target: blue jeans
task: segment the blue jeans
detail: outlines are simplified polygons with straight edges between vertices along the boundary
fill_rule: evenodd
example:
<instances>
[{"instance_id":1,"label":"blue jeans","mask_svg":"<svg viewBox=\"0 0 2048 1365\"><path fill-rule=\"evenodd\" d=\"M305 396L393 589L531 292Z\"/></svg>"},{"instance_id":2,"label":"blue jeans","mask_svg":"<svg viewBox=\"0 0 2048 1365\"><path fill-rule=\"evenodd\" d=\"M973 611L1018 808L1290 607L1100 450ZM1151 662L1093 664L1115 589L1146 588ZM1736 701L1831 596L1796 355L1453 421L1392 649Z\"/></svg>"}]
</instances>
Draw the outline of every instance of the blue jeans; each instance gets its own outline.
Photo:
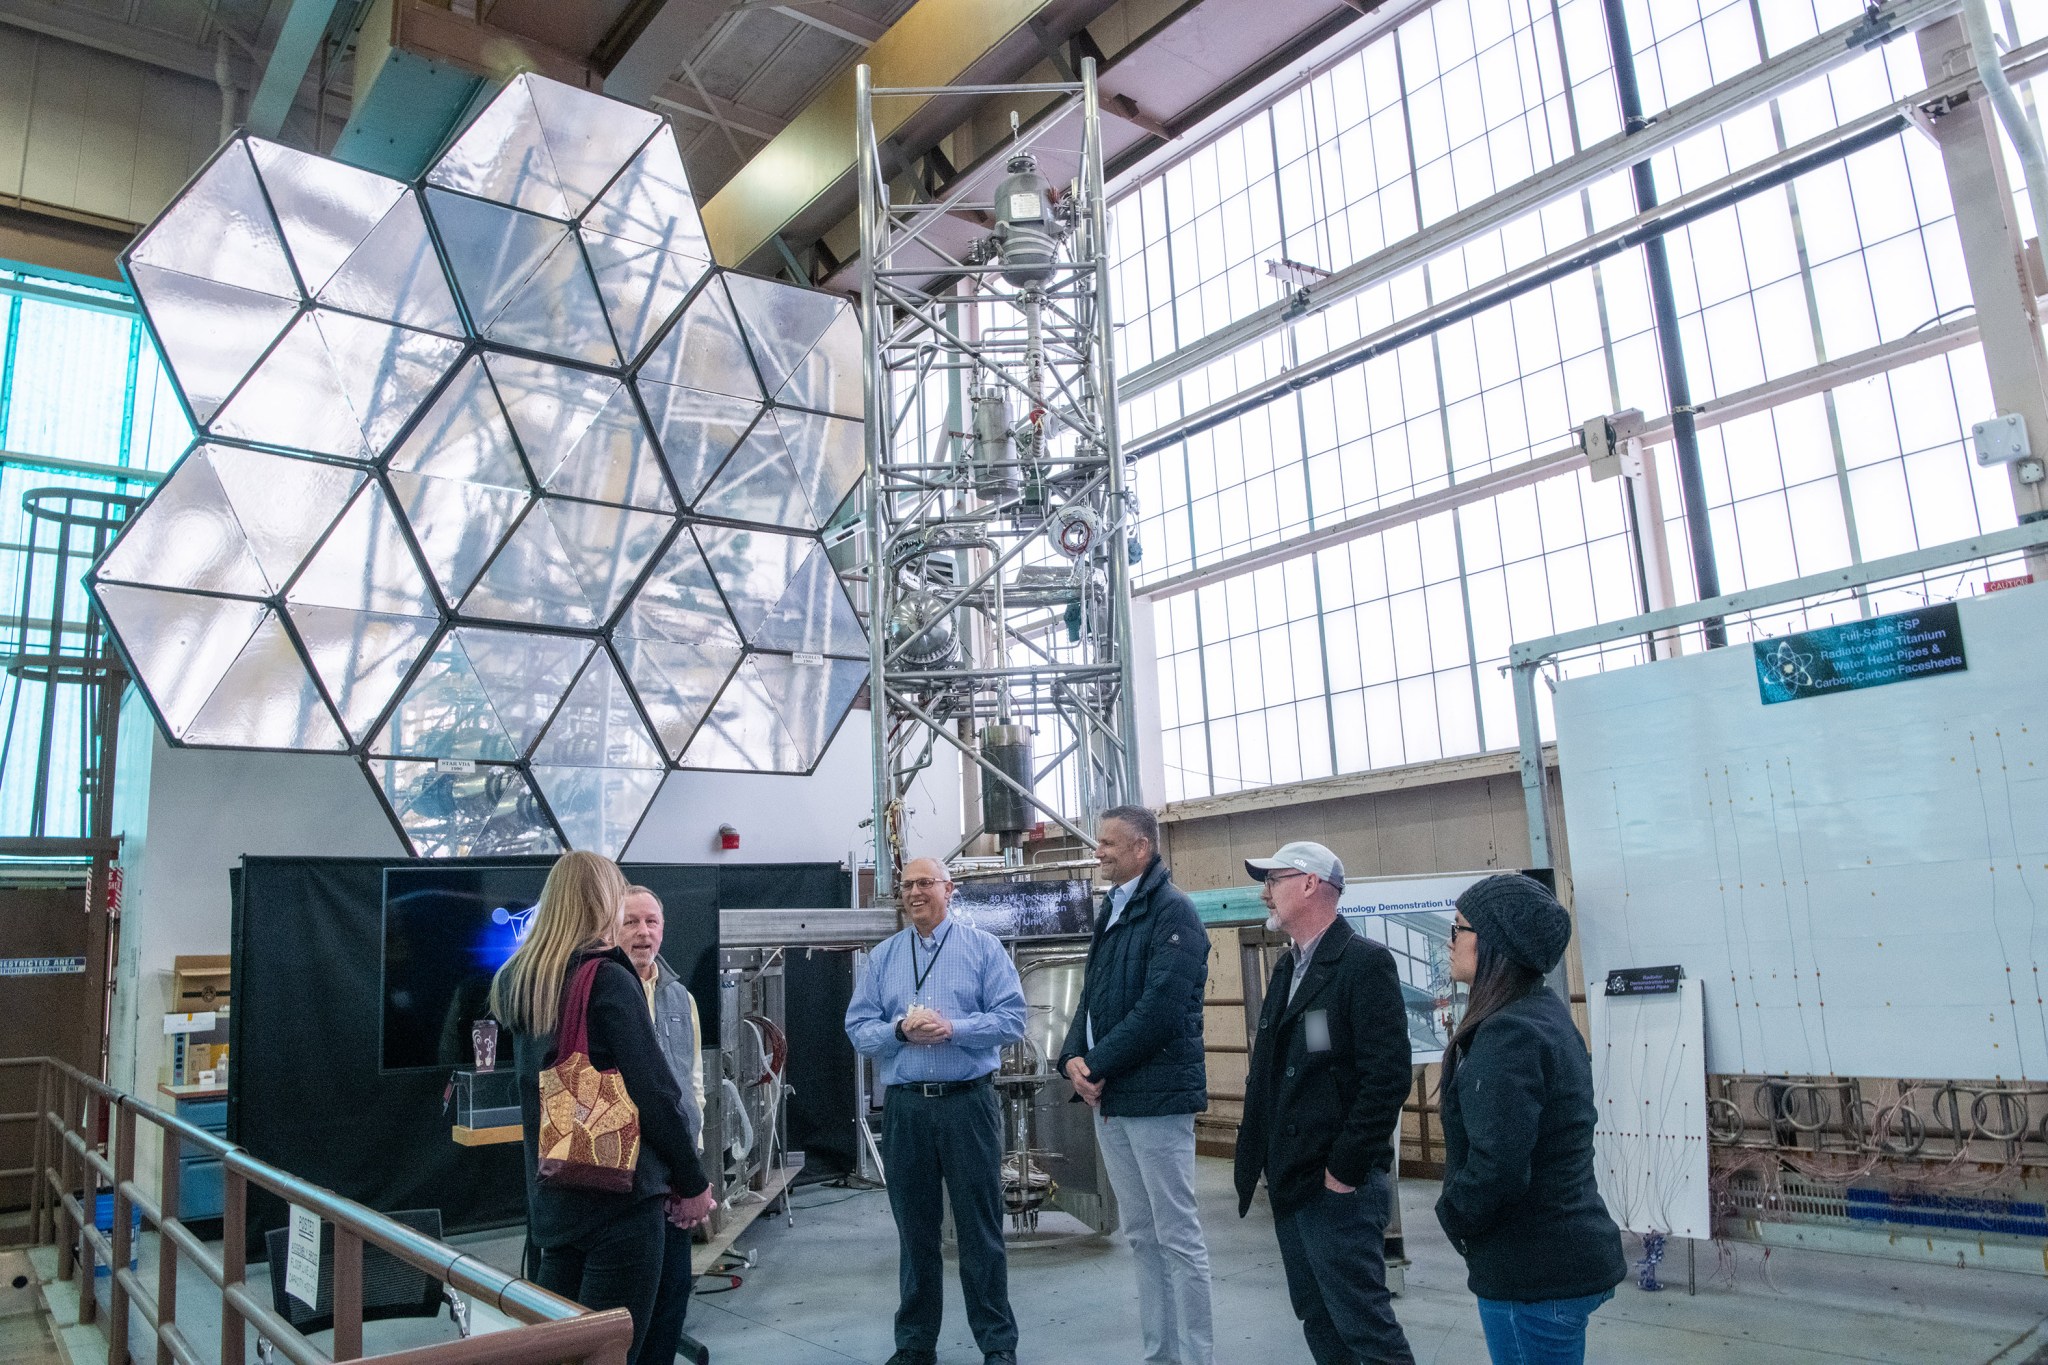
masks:
<instances>
[{"instance_id":1,"label":"blue jeans","mask_svg":"<svg viewBox=\"0 0 2048 1365\"><path fill-rule=\"evenodd\" d=\"M1590 1314L1614 1296L1612 1289L1597 1294L1578 1298L1522 1302L1478 1298L1478 1306L1491 1360L1496 1365L1583 1365L1586 1332Z\"/></svg>"}]
</instances>

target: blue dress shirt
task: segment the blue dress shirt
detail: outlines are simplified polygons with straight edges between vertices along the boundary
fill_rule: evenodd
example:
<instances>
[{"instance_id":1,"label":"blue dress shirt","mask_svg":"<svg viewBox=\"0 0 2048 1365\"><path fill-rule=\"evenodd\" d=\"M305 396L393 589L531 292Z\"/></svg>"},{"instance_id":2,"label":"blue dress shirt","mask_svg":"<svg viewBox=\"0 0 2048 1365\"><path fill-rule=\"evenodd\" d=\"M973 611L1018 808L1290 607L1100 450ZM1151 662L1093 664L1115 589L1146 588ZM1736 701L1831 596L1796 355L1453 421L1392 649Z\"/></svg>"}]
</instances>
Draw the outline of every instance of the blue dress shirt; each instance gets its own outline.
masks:
<instances>
[{"instance_id":1,"label":"blue dress shirt","mask_svg":"<svg viewBox=\"0 0 2048 1365\"><path fill-rule=\"evenodd\" d=\"M927 940L908 926L874 948L849 1004L844 1025L857 1052L879 1059L883 1084L964 1081L996 1071L1001 1047L1021 1040L1025 1032L1026 1008L1018 972L998 938L948 917ZM913 1004L924 1004L952 1023L952 1038L937 1044L905 1043L896 1036L895 1028ZM914 983L929 968L921 990Z\"/></svg>"}]
</instances>

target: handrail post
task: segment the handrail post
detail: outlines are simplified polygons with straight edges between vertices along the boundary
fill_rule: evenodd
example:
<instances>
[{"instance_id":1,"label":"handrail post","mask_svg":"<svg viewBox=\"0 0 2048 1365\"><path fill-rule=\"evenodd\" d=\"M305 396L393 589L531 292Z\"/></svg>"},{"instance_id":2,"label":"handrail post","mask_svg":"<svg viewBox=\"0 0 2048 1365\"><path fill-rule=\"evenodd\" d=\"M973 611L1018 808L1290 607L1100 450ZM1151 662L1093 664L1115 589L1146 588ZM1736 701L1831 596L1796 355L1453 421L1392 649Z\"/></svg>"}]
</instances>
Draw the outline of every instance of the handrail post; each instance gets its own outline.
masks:
<instances>
[{"instance_id":1,"label":"handrail post","mask_svg":"<svg viewBox=\"0 0 2048 1365\"><path fill-rule=\"evenodd\" d=\"M334 1228L333 1308L333 1358L336 1362L357 1360L362 1356L363 1308L363 1245L360 1236L350 1228L336 1224Z\"/></svg>"},{"instance_id":2,"label":"handrail post","mask_svg":"<svg viewBox=\"0 0 2048 1365\"><path fill-rule=\"evenodd\" d=\"M156 1365L174 1365L174 1357L165 1330L175 1324L180 1250L177 1241L167 1233L166 1227L180 1217L181 1138L173 1128L160 1126L161 1146L159 1181L158 1266L157 1302Z\"/></svg>"},{"instance_id":3,"label":"handrail post","mask_svg":"<svg viewBox=\"0 0 2048 1365\"><path fill-rule=\"evenodd\" d=\"M99 1118L100 1109L91 1088L80 1081L73 1081L78 1101L73 1112L79 1115L84 1148L78 1162L80 1223L79 1228L80 1265L78 1321L80 1325L96 1324L98 1317L98 1305L95 1287L98 1259L96 1247L87 1225L96 1223L98 1175L90 1159L91 1154L97 1151L103 1139Z\"/></svg>"},{"instance_id":4,"label":"handrail post","mask_svg":"<svg viewBox=\"0 0 2048 1365\"><path fill-rule=\"evenodd\" d=\"M246 1341L245 1319L226 1291L231 1287L242 1285L246 1279L246 1176L227 1158L223 1163L224 1189L222 1245L222 1273L221 1365L244 1365Z\"/></svg>"},{"instance_id":5,"label":"handrail post","mask_svg":"<svg viewBox=\"0 0 2048 1365\"><path fill-rule=\"evenodd\" d=\"M50 1164L49 1118L52 1105L51 1084L52 1065L46 1058L38 1067L36 1115L32 1162L34 1169L31 1196L31 1237L34 1244L41 1245L55 1239L51 1220L48 1177Z\"/></svg>"},{"instance_id":6,"label":"handrail post","mask_svg":"<svg viewBox=\"0 0 2048 1365\"><path fill-rule=\"evenodd\" d=\"M110 1296L108 1329L108 1359L116 1365L126 1365L128 1358L129 1316L129 1295L121 1272L129 1266L133 1254L131 1232L131 1200L127 1187L133 1178L135 1165L136 1120L131 1101L125 1098L112 1102L115 1106L113 1221L111 1235L112 1263L109 1268Z\"/></svg>"},{"instance_id":7,"label":"handrail post","mask_svg":"<svg viewBox=\"0 0 2048 1365\"><path fill-rule=\"evenodd\" d=\"M56 1127L59 1184L56 1193L57 1226L59 1235L59 1278L68 1281L74 1277L77 1243L82 1237L75 1228L67 1232L64 1224L71 1215L67 1201L78 1186L72 1177L73 1150L68 1140L72 1125L74 1083L68 1073L60 1076L58 1081L60 1113Z\"/></svg>"}]
</instances>

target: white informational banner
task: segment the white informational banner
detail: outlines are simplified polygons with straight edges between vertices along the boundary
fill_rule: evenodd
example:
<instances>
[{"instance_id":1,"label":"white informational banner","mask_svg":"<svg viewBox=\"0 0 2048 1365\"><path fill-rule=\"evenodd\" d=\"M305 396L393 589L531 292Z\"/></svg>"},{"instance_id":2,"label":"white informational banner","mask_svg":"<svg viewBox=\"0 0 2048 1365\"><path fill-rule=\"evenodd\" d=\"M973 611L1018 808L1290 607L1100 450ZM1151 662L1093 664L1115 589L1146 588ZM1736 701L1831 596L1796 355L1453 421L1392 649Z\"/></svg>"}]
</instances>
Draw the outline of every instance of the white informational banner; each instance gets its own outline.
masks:
<instances>
[{"instance_id":1,"label":"white informational banner","mask_svg":"<svg viewBox=\"0 0 2048 1365\"><path fill-rule=\"evenodd\" d=\"M1395 957L1407 1012L1414 1063L1439 1061L1454 1026L1458 991L1450 979L1449 942L1457 896L1476 882L1497 874L1497 870L1423 876L1348 880L1340 898L1340 911L1363 936L1386 945Z\"/></svg>"},{"instance_id":2,"label":"white informational banner","mask_svg":"<svg viewBox=\"0 0 2048 1365\"><path fill-rule=\"evenodd\" d=\"M290 1210L289 1247L285 1284L286 1292L311 1309L317 1308L320 1269L321 1219L306 1209L293 1205Z\"/></svg>"},{"instance_id":3,"label":"white informational banner","mask_svg":"<svg viewBox=\"0 0 2048 1365\"><path fill-rule=\"evenodd\" d=\"M2027 586L1956 604L1967 668L1765 705L1750 644L1564 681L1557 689L1555 724L1585 980L1599 983L1612 968L1678 964L1703 987L1707 1068L1716 1073L2001 1080L2048 1075L2048 725L2040 717L2048 586Z\"/></svg>"},{"instance_id":4,"label":"white informational banner","mask_svg":"<svg viewBox=\"0 0 2048 1365\"><path fill-rule=\"evenodd\" d=\"M1595 1164L1599 1189L1611 1216L1626 1230L1704 1239L1712 1237L1701 982L1685 978L1674 993L1608 996L1595 981L1588 993L1596 1103Z\"/></svg>"}]
</instances>

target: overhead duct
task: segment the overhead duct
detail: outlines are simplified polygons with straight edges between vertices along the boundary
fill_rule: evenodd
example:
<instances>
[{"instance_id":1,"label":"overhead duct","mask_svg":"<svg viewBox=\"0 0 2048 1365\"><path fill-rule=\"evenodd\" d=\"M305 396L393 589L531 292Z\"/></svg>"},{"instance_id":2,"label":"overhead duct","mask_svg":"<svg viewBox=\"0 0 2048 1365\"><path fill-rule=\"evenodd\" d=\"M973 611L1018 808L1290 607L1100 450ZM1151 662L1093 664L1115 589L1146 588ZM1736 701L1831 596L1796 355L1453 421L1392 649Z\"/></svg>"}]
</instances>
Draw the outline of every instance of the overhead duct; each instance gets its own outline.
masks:
<instances>
[{"instance_id":1,"label":"overhead duct","mask_svg":"<svg viewBox=\"0 0 2048 1365\"><path fill-rule=\"evenodd\" d=\"M922 0L876 41L865 57L878 87L929 89L931 96L892 99L876 109L877 137L886 145L915 155L955 128L981 98L943 94L942 86L1013 80L1044 59L1045 53L1110 6L1112 0ZM704 225L716 260L735 267L781 262L775 239L815 240L855 209L855 83L850 71L830 85L737 173L703 208Z\"/></svg>"}]
</instances>

